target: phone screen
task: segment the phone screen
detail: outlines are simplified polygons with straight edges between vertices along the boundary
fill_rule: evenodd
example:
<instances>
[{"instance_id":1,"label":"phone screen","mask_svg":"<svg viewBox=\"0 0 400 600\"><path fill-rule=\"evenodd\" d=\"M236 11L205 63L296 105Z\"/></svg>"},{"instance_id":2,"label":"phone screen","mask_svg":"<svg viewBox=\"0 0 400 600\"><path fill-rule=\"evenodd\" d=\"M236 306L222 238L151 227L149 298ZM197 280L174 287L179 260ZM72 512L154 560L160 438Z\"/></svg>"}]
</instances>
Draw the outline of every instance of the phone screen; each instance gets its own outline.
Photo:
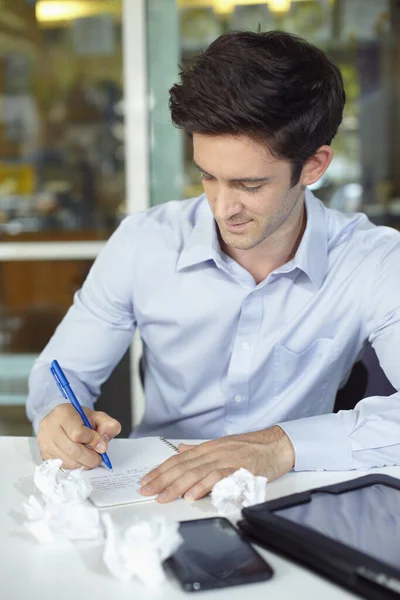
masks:
<instances>
[{"instance_id":1,"label":"phone screen","mask_svg":"<svg viewBox=\"0 0 400 600\"><path fill-rule=\"evenodd\" d=\"M242 538L242 534L226 519L221 517L211 518L181 522L179 531L184 541L174 554L166 562L175 574L185 590L196 591L229 586L266 580L272 576L273 570L269 565L252 547L249 543Z\"/></svg>"}]
</instances>

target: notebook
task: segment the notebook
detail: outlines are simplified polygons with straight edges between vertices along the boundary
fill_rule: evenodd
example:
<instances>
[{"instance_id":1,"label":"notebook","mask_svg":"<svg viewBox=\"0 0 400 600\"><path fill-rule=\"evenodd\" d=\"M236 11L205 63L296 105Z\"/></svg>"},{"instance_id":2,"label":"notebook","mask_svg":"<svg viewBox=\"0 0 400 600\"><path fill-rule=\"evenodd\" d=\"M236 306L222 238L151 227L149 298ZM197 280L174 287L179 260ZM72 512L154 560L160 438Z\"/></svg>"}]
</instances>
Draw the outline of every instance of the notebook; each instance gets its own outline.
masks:
<instances>
[{"instance_id":1,"label":"notebook","mask_svg":"<svg viewBox=\"0 0 400 600\"><path fill-rule=\"evenodd\" d=\"M150 437L134 439L117 439L110 442L107 452L113 466L113 470L109 471L104 464L85 473L93 488L90 499L97 507L106 507L124 504L143 502L153 499L157 496L144 496L139 493L141 479L150 471L178 452L177 448L163 437Z\"/></svg>"}]
</instances>

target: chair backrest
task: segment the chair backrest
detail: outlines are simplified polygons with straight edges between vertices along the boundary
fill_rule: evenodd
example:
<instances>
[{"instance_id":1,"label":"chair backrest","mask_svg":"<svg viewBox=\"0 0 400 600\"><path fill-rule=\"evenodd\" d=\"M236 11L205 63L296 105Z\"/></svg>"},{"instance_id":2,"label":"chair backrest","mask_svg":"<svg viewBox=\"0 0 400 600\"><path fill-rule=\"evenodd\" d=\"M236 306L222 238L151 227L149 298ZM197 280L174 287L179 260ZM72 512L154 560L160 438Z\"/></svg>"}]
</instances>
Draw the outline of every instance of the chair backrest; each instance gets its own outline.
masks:
<instances>
[{"instance_id":1,"label":"chair backrest","mask_svg":"<svg viewBox=\"0 0 400 600\"><path fill-rule=\"evenodd\" d=\"M380 395L383 396L388 396L396 392L396 390L389 381L379 363L378 358L372 346L368 345L365 350L362 359L368 371L368 384L365 397Z\"/></svg>"},{"instance_id":2,"label":"chair backrest","mask_svg":"<svg viewBox=\"0 0 400 600\"><path fill-rule=\"evenodd\" d=\"M104 382L101 389L101 393L95 405L96 410L101 410L111 415L121 423L122 429L120 437L128 437L132 430L131 386L130 371L131 367L130 350L129 348L111 374L108 380Z\"/></svg>"},{"instance_id":3,"label":"chair backrest","mask_svg":"<svg viewBox=\"0 0 400 600\"><path fill-rule=\"evenodd\" d=\"M388 396L396 392L395 388L391 384L380 365L375 352L371 345L367 345L361 359L354 364L349 378L345 385L338 392L335 401L334 412L353 409L358 402L364 398L377 395L384 396Z\"/></svg>"},{"instance_id":4,"label":"chair backrest","mask_svg":"<svg viewBox=\"0 0 400 600\"><path fill-rule=\"evenodd\" d=\"M366 392L368 385L368 369L362 361L357 361L353 366L351 373L346 383L342 388L338 390L335 401L333 412L337 412L340 410L351 410L362 398L366 397Z\"/></svg>"}]
</instances>

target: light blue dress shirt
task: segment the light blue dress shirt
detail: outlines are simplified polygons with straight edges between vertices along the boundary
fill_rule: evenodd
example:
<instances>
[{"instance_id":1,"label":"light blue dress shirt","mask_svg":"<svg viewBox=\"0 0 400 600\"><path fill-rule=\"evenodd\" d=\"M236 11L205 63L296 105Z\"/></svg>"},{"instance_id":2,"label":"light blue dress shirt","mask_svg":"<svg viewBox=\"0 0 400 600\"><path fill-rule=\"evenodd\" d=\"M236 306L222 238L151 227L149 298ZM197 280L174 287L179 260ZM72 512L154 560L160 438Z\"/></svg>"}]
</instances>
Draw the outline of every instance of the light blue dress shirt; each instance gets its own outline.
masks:
<instances>
[{"instance_id":1,"label":"light blue dress shirt","mask_svg":"<svg viewBox=\"0 0 400 600\"><path fill-rule=\"evenodd\" d=\"M346 215L326 208L308 189L306 193L307 226L295 257L257 285L249 273L220 250L212 213L204 196L186 201L171 202L126 218L102 250L67 314L31 372L27 412L35 426L53 407L63 402L48 371L51 360L58 358L82 404L92 407L100 388L131 343L133 332L138 326L144 345L146 368L145 388L146 404L144 417L134 435L161 435L172 438L211 438L264 429L279 423L291 439L296 453L295 470L347 469L400 464L400 392L388 397L371 397L359 402L354 410L332 413L337 390L345 381L368 339L373 344L382 366L395 389L400 390L400 233L392 229L373 225L364 214Z\"/></svg>"}]
</instances>

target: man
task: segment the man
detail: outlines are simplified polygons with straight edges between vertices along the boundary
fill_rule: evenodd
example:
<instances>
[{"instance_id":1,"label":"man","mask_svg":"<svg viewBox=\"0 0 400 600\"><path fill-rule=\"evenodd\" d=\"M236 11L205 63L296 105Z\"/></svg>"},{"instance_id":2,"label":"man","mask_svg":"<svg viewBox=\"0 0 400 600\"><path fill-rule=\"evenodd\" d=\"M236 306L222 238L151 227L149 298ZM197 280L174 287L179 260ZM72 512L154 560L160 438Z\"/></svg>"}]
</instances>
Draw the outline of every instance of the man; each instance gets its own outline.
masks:
<instances>
[{"instance_id":1,"label":"man","mask_svg":"<svg viewBox=\"0 0 400 600\"><path fill-rule=\"evenodd\" d=\"M108 415L91 410L101 386L128 347L137 326L144 342L146 407L144 418L134 435L213 440L197 447L181 445L179 453L145 477L142 494L158 494L160 503L180 497L195 499L207 494L216 482L242 466L271 480L291 470L342 470L400 463L400 396L365 398L354 410L332 413L336 392L344 382L368 339L372 344L389 379L399 390L400 316L400 234L392 229L373 226L363 214L348 216L327 209L305 188L320 179L332 160L331 142L341 121L345 97L340 73L321 51L300 39L280 32L227 34L214 41L170 91L171 118L193 138L194 160L203 180L205 195L188 201L171 202L125 219L99 256L74 303L32 370L27 411L35 426L43 458L61 457L66 467L96 467L110 439L119 433L120 425ZM58 358L96 431L85 428L71 405L63 404L48 368L52 358Z\"/></svg>"}]
</instances>

